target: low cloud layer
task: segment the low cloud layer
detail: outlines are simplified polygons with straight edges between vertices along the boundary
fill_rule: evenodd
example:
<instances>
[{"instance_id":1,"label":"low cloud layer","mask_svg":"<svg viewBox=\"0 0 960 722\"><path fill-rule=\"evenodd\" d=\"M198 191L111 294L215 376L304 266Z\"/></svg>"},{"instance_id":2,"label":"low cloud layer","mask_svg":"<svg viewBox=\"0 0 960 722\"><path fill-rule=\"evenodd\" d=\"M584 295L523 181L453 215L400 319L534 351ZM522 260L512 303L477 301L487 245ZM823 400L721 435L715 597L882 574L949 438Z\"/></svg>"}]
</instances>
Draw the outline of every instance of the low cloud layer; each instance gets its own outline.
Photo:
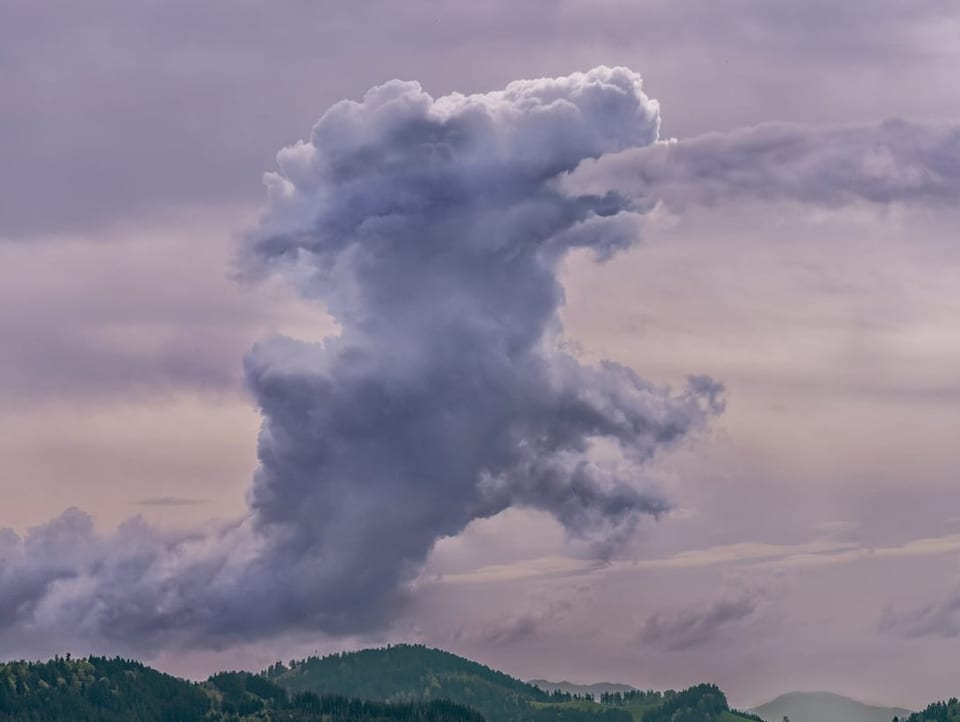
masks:
<instances>
[{"instance_id":1,"label":"low cloud layer","mask_svg":"<svg viewBox=\"0 0 960 722\"><path fill-rule=\"evenodd\" d=\"M591 247L605 259L634 240L615 215L635 205L615 194L568 195L553 187L553 180L588 159L657 141L659 107L642 93L639 76L625 69L600 68L563 78L518 82L490 95L431 98L418 84L395 81L370 90L361 102L337 103L315 126L309 140L279 153L279 172L267 176L270 206L243 250L239 266L251 279L279 273L334 315L343 332L319 345L280 337L263 342L246 358L246 379L264 417L248 519L222 533L169 540L135 520L107 538L96 535L89 517L75 509L20 539L7 535L0 589L0 624L15 640L55 629L117 645L214 646L299 629L339 633L371 630L387 623L436 540L514 505L546 510L604 557L630 535L640 517L661 515L670 505L644 485L643 466L656 452L685 438L724 408L719 384L700 376L678 393L648 383L615 362L587 368L564 350L557 312L564 299L556 268L570 247Z\"/></svg>"}]
</instances>

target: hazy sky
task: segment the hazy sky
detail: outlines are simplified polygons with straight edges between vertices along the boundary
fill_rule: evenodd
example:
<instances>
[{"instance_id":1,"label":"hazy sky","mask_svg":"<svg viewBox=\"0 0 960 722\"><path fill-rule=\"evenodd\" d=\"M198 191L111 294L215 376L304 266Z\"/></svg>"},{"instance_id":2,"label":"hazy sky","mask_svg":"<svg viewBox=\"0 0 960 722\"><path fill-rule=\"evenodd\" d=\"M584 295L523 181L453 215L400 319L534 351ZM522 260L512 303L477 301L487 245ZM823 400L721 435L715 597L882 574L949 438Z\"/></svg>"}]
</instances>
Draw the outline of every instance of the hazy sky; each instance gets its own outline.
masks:
<instances>
[{"instance_id":1,"label":"hazy sky","mask_svg":"<svg viewBox=\"0 0 960 722\"><path fill-rule=\"evenodd\" d=\"M955 241L960 215L960 10L952 0L707 0L346 3L154 0L6 0L0 4L0 638L4 656L116 650L186 675L386 641L424 641L522 676L663 688L713 680L743 707L792 689L825 689L906 707L959 693L954 666L960 635L960 248ZM516 79L560 78L604 64L640 73L577 77L466 101L437 97L495 92ZM334 104L397 77L422 86L392 84L318 119ZM487 263L490 242L510 263ZM723 406L703 375L726 387Z\"/></svg>"}]
</instances>

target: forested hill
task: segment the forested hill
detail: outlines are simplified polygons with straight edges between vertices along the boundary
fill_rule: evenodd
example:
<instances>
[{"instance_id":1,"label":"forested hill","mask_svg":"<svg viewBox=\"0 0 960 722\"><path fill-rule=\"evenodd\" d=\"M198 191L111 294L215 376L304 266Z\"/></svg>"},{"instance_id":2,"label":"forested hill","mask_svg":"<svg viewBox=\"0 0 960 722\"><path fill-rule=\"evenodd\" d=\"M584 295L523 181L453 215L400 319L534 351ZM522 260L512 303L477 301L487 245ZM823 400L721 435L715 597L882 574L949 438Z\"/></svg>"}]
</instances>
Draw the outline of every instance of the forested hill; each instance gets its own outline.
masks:
<instances>
[{"instance_id":1,"label":"forested hill","mask_svg":"<svg viewBox=\"0 0 960 722\"><path fill-rule=\"evenodd\" d=\"M135 662L106 658L72 659L68 657L40 663L14 662L0 665L0 721L99 721L105 722L135 720L142 722L164 722L177 719L187 722L202 720L211 707L211 698L199 686L156 671Z\"/></svg>"},{"instance_id":2,"label":"forested hill","mask_svg":"<svg viewBox=\"0 0 960 722\"><path fill-rule=\"evenodd\" d=\"M295 660L288 666L278 663L266 671L267 677L289 690L339 694L388 701L447 699L477 709L491 722L735 722L751 716L731 711L722 692L714 685L700 685L681 692L625 691L593 697L556 691L549 693L538 687L454 654L418 645L398 645L390 647Z\"/></svg>"},{"instance_id":3,"label":"forested hill","mask_svg":"<svg viewBox=\"0 0 960 722\"><path fill-rule=\"evenodd\" d=\"M920 712L914 713L906 717L900 718L896 722L960 722L960 701L956 698L951 698L950 700L933 703Z\"/></svg>"},{"instance_id":4,"label":"forested hill","mask_svg":"<svg viewBox=\"0 0 960 722\"><path fill-rule=\"evenodd\" d=\"M241 672L220 673L199 684L163 674L134 661L101 658L73 659L67 657L39 663L15 662L0 665L0 722L280 722L468 722L485 722L478 712L447 701L416 702L404 704L362 701L341 696L304 693L291 695L262 676Z\"/></svg>"},{"instance_id":5,"label":"forested hill","mask_svg":"<svg viewBox=\"0 0 960 722\"><path fill-rule=\"evenodd\" d=\"M399 644L390 646L295 660L288 666L278 663L267 670L266 675L289 690L327 691L374 699L393 700L438 697L445 681L469 679L496 688L519 698L547 702L551 695L538 687L476 662L445 651L420 645Z\"/></svg>"},{"instance_id":6,"label":"forested hill","mask_svg":"<svg viewBox=\"0 0 960 722\"><path fill-rule=\"evenodd\" d=\"M173 677L129 659L95 657L76 659L61 656L49 661L0 663L0 722L745 722L742 714L730 710L722 692L715 685L703 684L681 691L628 691L602 694L599 698L555 692L550 693L479 664L448 653L419 646L400 646L298 661L288 666L278 663L262 674L222 671L200 684ZM908 722L960 722L942 715Z\"/></svg>"},{"instance_id":7,"label":"forested hill","mask_svg":"<svg viewBox=\"0 0 960 722\"><path fill-rule=\"evenodd\" d=\"M476 709L492 722L519 722L530 708L530 702L551 702L551 696L539 688L478 663L447 652L418 645L395 645L390 647L314 657L292 662L289 667L278 663L266 671L268 678L292 692L305 691L340 694L374 700L397 701L449 699Z\"/></svg>"}]
</instances>

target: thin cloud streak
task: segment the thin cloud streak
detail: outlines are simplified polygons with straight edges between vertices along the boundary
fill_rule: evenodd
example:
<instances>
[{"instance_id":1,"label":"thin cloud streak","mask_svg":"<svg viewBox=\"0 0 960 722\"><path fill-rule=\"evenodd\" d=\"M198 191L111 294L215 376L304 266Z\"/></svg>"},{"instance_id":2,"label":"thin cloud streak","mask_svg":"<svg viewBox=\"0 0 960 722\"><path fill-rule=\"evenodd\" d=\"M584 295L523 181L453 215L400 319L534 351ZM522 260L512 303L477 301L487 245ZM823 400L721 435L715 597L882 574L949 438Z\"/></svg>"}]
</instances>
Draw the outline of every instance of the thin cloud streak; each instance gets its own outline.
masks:
<instances>
[{"instance_id":1,"label":"thin cloud streak","mask_svg":"<svg viewBox=\"0 0 960 722\"><path fill-rule=\"evenodd\" d=\"M592 560L562 557L542 557L503 564L489 565L468 571L435 575L421 579L421 583L452 584L495 583L562 576L624 573L649 570L678 570L733 565L757 568L776 568L838 565L873 559L892 559L941 555L960 551L960 534L948 534L937 537L918 538L899 545L880 547L866 547L853 542L844 542L827 539L797 544L780 544L744 542L681 552L663 558L599 562Z\"/></svg>"},{"instance_id":2,"label":"thin cloud streak","mask_svg":"<svg viewBox=\"0 0 960 722\"><path fill-rule=\"evenodd\" d=\"M171 507L191 506L211 503L206 499L202 499L182 497L156 497L139 500L133 503L144 506Z\"/></svg>"}]
</instances>

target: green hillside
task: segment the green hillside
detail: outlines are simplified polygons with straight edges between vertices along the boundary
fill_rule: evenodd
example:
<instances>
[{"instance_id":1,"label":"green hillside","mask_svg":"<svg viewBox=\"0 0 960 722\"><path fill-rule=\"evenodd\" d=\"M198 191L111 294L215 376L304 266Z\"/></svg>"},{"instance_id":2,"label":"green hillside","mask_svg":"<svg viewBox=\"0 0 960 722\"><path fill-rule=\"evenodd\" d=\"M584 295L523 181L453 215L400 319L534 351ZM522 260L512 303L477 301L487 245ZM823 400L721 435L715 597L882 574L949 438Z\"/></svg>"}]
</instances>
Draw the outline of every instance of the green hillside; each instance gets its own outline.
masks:
<instances>
[{"instance_id":1,"label":"green hillside","mask_svg":"<svg viewBox=\"0 0 960 722\"><path fill-rule=\"evenodd\" d=\"M126 659L58 657L47 662L0 662L0 722L730 722L745 722L742 714L730 710L722 692L714 685L702 684L680 692L628 691L601 694L599 698L556 691L551 693L456 655L419 646L404 645L274 665L264 673L221 672L200 683L186 681ZM937 717L913 722L956 722L960 720Z\"/></svg>"},{"instance_id":2,"label":"green hillside","mask_svg":"<svg viewBox=\"0 0 960 722\"><path fill-rule=\"evenodd\" d=\"M289 722L485 722L476 711L445 701L393 704L363 701L340 696L305 693L292 695L261 676L236 672L221 673L200 684L172 677L133 661L92 657L84 659L57 658L47 662L13 662L0 665L0 722L270 722L282 720Z\"/></svg>"},{"instance_id":3,"label":"green hillside","mask_svg":"<svg viewBox=\"0 0 960 722\"><path fill-rule=\"evenodd\" d=\"M57 720L111 722L115 721L164 722L174 720L189 722L202 720L211 707L211 698L201 687L161 673L132 661L91 657L87 659L60 658L42 663L14 662L0 665L0 721Z\"/></svg>"},{"instance_id":4,"label":"green hillside","mask_svg":"<svg viewBox=\"0 0 960 722\"><path fill-rule=\"evenodd\" d=\"M292 692L332 693L385 701L448 699L477 710L490 722L737 722L752 716L731 711L722 692L714 685L700 685L681 692L647 692L632 690L609 692L593 697L556 690L550 692L480 664L447 652L418 645L396 645L390 647L295 660L289 666L278 663L266 671L269 678Z\"/></svg>"},{"instance_id":5,"label":"green hillside","mask_svg":"<svg viewBox=\"0 0 960 722\"><path fill-rule=\"evenodd\" d=\"M549 703L553 698L541 689L475 662L447 652L418 645L395 645L389 647L315 657L293 662L290 666L276 665L267 671L267 677L292 692L305 691L340 694L374 700L397 701L448 699L475 709L493 722L518 722L533 716L531 702Z\"/></svg>"},{"instance_id":6,"label":"green hillside","mask_svg":"<svg viewBox=\"0 0 960 722\"><path fill-rule=\"evenodd\" d=\"M792 692L778 697L770 702L751 710L768 722L780 722L786 716L793 722L890 722L895 717L904 717L910 714L909 710L868 705L837 694L822 692Z\"/></svg>"},{"instance_id":7,"label":"green hillside","mask_svg":"<svg viewBox=\"0 0 960 722\"><path fill-rule=\"evenodd\" d=\"M937 702L930 705L920 712L913 713L906 717L900 717L900 722L960 722L960 701L955 697L945 702Z\"/></svg>"}]
</instances>

